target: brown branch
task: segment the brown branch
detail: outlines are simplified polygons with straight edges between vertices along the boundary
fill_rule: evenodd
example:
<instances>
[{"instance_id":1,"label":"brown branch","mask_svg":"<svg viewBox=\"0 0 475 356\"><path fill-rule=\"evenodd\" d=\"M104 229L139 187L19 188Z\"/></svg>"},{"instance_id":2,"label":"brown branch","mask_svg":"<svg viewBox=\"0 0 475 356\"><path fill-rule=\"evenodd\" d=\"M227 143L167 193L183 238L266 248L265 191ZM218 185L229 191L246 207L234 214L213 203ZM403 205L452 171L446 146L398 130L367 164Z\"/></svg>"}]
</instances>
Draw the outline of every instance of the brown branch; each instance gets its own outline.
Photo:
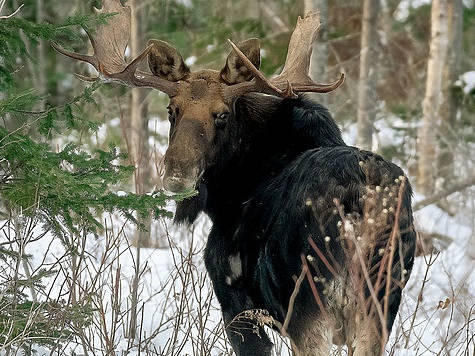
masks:
<instances>
[{"instance_id":1,"label":"brown branch","mask_svg":"<svg viewBox=\"0 0 475 356\"><path fill-rule=\"evenodd\" d=\"M333 275L336 279L338 276L338 274L333 267L328 261L325 257L321 250L318 247L313 240L311 236L308 239L309 244L310 244L313 249L317 254L321 260L325 265L327 268Z\"/></svg>"},{"instance_id":2,"label":"brown branch","mask_svg":"<svg viewBox=\"0 0 475 356\"><path fill-rule=\"evenodd\" d=\"M293 312L293 308L295 303L295 300L300 290L301 283L302 283L306 275L309 266L303 265L302 270L295 284L295 287L292 293L289 301L289 305L288 309L283 325L281 329L283 335L287 337L287 329Z\"/></svg>"},{"instance_id":3,"label":"brown branch","mask_svg":"<svg viewBox=\"0 0 475 356\"><path fill-rule=\"evenodd\" d=\"M426 231L420 230L418 232L418 239L416 247L416 257L422 256L438 252L445 249L453 242L453 238L449 236L434 232L432 234ZM434 240L439 241L438 246L434 246Z\"/></svg>"},{"instance_id":4,"label":"brown branch","mask_svg":"<svg viewBox=\"0 0 475 356\"><path fill-rule=\"evenodd\" d=\"M433 195L420 201L413 205L413 211L419 210L440 200L441 199L446 197L456 192L461 191L467 188L471 187L475 185L475 175L467 179L456 183L449 188Z\"/></svg>"},{"instance_id":5,"label":"brown branch","mask_svg":"<svg viewBox=\"0 0 475 356\"><path fill-rule=\"evenodd\" d=\"M325 309L322 301L315 286L310 270L308 266L305 258L302 253L301 258L302 262L305 272L306 270L306 275L312 292L315 300L321 312L324 317L327 317L327 313Z\"/></svg>"}]
</instances>

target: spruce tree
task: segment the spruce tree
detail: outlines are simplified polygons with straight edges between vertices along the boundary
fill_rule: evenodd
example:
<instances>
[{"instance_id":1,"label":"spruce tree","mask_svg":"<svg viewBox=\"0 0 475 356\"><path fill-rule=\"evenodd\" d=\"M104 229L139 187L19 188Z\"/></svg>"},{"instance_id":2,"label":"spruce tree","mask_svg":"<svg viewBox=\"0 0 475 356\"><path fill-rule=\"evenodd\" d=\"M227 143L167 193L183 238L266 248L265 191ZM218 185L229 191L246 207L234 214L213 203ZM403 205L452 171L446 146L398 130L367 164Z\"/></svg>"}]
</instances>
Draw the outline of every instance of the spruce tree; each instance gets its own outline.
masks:
<instances>
[{"instance_id":1,"label":"spruce tree","mask_svg":"<svg viewBox=\"0 0 475 356\"><path fill-rule=\"evenodd\" d=\"M39 270L30 276L27 266L22 270L18 267L32 257L13 247L16 243L20 246L23 233L27 230L26 221L34 221L40 224L45 234L50 232L69 249L69 236L89 234L99 235L103 228L100 216L103 212L118 213L135 223L142 217L171 217L172 213L165 208L169 199L180 199L185 196L167 197L161 190L144 195L130 194L118 195L111 189L132 176L133 167L123 165L124 157L117 148L111 145L108 150L93 149L88 151L73 142L67 143L58 151L51 148L50 137L73 131L92 132L98 128L97 122L85 115L84 105L96 105L94 94L101 84L93 84L61 105L51 105L45 98L44 93L38 93L28 79L18 74L26 61L36 62L34 56L27 49L34 48L40 39L46 42L71 43L82 41L80 27L91 28L108 20L108 16L75 15L58 24L36 23L16 16L0 18L0 110L0 191L1 233L8 237L5 243L0 244L0 259L9 270L3 270L0 279L0 345L15 347L22 339L22 348L29 353L32 344L53 344L60 340L65 340L74 333L68 325L87 325L91 320L92 307L81 305L80 310L74 310L77 306L63 306L56 302L35 300L35 291L43 288L44 279L52 274L53 270ZM45 110L36 110L40 101ZM61 322L56 321L59 312L62 316ZM39 317L31 318L32 313Z\"/></svg>"}]
</instances>

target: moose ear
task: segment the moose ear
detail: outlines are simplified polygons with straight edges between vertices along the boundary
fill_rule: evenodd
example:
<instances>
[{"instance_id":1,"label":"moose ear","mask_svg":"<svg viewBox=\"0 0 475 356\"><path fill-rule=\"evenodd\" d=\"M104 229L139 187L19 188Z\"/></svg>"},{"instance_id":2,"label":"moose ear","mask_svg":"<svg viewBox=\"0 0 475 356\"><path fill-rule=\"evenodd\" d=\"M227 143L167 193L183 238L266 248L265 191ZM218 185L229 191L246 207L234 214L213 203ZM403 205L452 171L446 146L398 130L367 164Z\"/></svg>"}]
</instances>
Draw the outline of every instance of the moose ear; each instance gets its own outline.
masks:
<instances>
[{"instance_id":1,"label":"moose ear","mask_svg":"<svg viewBox=\"0 0 475 356\"><path fill-rule=\"evenodd\" d=\"M226 84L231 85L251 80L253 75L233 50L228 56L226 64L220 73L220 77ZM260 44L258 38L251 38L238 44L237 46L253 64L258 70L260 66Z\"/></svg>"},{"instance_id":2,"label":"moose ear","mask_svg":"<svg viewBox=\"0 0 475 356\"><path fill-rule=\"evenodd\" d=\"M153 45L148 55L148 62L151 72L155 75L167 80L175 82L180 80L187 76L190 72L190 70L185 63L180 53L174 47L163 41L157 40L149 40L146 47Z\"/></svg>"}]
</instances>

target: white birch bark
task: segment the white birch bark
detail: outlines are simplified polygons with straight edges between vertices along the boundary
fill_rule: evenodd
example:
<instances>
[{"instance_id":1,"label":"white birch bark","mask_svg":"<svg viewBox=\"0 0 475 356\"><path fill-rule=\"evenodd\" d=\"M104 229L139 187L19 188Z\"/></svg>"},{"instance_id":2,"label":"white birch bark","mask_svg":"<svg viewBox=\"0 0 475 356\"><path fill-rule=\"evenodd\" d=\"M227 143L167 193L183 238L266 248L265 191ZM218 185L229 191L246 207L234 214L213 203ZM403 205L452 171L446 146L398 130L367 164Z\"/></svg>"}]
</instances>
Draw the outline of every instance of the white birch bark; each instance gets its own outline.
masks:
<instances>
[{"instance_id":1,"label":"white birch bark","mask_svg":"<svg viewBox=\"0 0 475 356\"><path fill-rule=\"evenodd\" d=\"M363 149L371 150L372 146L373 123L375 118L377 105L377 67L379 42L378 33L378 17L380 6L380 0L364 0L362 25L359 78L358 93L357 126L357 138L356 142L357 146Z\"/></svg>"},{"instance_id":2,"label":"white birch bark","mask_svg":"<svg viewBox=\"0 0 475 356\"><path fill-rule=\"evenodd\" d=\"M442 84L443 72L447 49L448 42L447 33L447 20L448 0L433 0L431 12L431 30L430 51L427 68L427 75L425 96L422 105L422 119L418 133L418 151L419 157L417 185L422 193L428 194L433 193L436 167L435 165L436 159L436 131L441 122L439 114L442 101Z\"/></svg>"}]
</instances>

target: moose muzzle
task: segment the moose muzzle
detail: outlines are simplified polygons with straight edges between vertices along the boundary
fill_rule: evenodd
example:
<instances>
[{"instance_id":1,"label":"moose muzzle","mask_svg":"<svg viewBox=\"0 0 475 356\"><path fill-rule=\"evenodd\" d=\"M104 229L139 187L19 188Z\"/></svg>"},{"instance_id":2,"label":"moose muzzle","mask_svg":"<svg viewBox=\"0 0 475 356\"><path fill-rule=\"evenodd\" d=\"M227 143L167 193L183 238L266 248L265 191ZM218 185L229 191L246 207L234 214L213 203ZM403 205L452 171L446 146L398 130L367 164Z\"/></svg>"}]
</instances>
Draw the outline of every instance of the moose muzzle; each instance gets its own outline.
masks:
<instances>
[{"instance_id":1,"label":"moose muzzle","mask_svg":"<svg viewBox=\"0 0 475 356\"><path fill-rule=\"evenodd\" d=\"M165 189L174 193L181 193L195 188L199 175L199 169L196 167L188 167L183 170L180 166L178 170L177 167L166 167L165 171L165 175L163 180L163 184Z\"/></svg>"},{"instance_id":2,"label":"moose muzzle","mask_svg":"<svg viewBox=\"0 0 475 356\"><path fill-rule=\"evenodd\" d=\"M171 138L170 143L164 158L165 168L165 173L163 181L164 188L175 193L180 193L194 188L203 171L208 144L203 126L198 120L182 119Z\"/></svg>"}]
</instances>

